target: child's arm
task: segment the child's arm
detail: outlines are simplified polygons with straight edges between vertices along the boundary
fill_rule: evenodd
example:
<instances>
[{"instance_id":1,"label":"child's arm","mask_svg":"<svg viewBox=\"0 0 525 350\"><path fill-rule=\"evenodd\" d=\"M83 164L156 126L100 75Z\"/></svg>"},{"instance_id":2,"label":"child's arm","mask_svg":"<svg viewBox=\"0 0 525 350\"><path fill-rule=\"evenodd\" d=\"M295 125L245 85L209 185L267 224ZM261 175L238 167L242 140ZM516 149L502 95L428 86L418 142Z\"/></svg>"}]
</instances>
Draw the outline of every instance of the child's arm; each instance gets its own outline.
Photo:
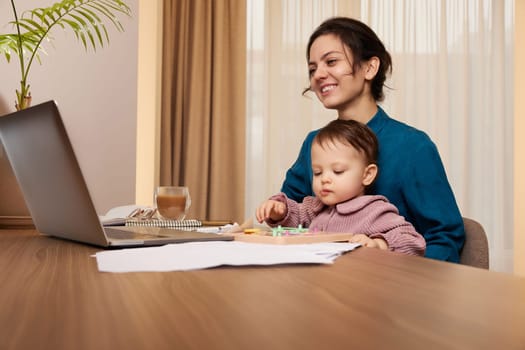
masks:
<instances>
[{"instance_id":1,"label":"child's arm","mask_svg":"<svg viewBox=\"0 0 525 350\"><path fill-rule=\"evenodd\" d=\"M274 200L267 200L258 207L256 211L256 217L258 222L261 223L267 220L271 220L276 222L282 220L286 216L287 212L287 208L286 203L281 202Z\"/></svg>"},{"instance_id":2,"label":"child's arm","mask_svg":"<svg viewBox=\"0 0 525 350\"><path fill-rule=\"evenodd\" d=\"M392 204L383 196L361 196L346 204L337 206L341 221L338 227L338 231L343 232L343 225L351 226L353 231L356 235L353 242L359 242L365 246L386 249L412 255L423 255L425 251L425 240L416 230L413 225L406 221L404 217L400 215L396 207ZM368 237L362 237L363 234Z\"/></svg>"},{"instance_id":3,"label":"child's arm","mask_svg":"<svg viewBox=\"0 0 525 350\"><path fill-rule=\"evenodd\" d=\"M418 233L412 224L406 221L403 216L399 215L396 207L387 202L383 205L378 205L375 209L371 209L373 214L370 218L374 225L370 227L370 231L367 236L371 239L381 239L385 241L389 250L395 251L411 255L418 255L423 256L425 252L426 244L423 236Z\"/></svg>"},{"instance_id":4,"label":"child's arm","mask_svg":"<svg viewBox=\"0 0 525 350\"><path fill-rule=\"evenodd\" d=\"M273 196L268 200L262 203L256 211L256 219L260 222L264 221L269 225L273 227L279 225L295 227L301 224L304 228L308 227L312 220L323 208L323 203L315 197L305 197L302 203L299 203L289 198L283 193L280 193Z\"/></svg>"}]
</instances>

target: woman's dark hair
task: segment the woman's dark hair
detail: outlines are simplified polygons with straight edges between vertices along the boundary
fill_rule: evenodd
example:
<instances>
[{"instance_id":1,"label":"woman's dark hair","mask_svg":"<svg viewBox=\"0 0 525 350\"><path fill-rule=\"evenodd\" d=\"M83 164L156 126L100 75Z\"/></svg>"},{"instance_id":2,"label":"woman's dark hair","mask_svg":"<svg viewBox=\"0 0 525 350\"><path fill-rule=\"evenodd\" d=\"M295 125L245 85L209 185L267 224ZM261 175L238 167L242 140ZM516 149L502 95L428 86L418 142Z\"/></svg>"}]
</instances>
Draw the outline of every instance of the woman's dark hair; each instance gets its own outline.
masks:
<instances>
[{"instance_id":1,"label":"woman's dark hair","mask_svg":"<svg viewBox=\"0 0 525 350\"><path fill-rule=\"evenodd\" d=\"M353 58L353 63L352 67L355 72L359 68L362 62L368 60L373 57L378 57L380 63L378 71L372 82L371 89L372 95L376 101L382 101L384 98L383 88L387 74L392 72L392 61L390 55L377 35L369 26L358 20L346 17L334 17L323 21L310 36L306 52L307 62L310 62L310 50L313 43L318 37L328 34L332 34L338 37L344 45L350 48ZM304 92L309 91L309 86Z\"/></svg>"},{"instance_id":2,"label":"woman's dark hair","mask_svg":"<svg viewBox=\"0 0 525 350\"><path fill-rule=\"evenodd\" d=\"M348 120L336 119L327 124L325 127L321 128L314 138L313 142L322 146L330 142L332 143L335 141L350 145L365 156L366 164L377 164L378 150L378 141L373 131L366 125L354 120Z\"/></svg>"}]
</instances>

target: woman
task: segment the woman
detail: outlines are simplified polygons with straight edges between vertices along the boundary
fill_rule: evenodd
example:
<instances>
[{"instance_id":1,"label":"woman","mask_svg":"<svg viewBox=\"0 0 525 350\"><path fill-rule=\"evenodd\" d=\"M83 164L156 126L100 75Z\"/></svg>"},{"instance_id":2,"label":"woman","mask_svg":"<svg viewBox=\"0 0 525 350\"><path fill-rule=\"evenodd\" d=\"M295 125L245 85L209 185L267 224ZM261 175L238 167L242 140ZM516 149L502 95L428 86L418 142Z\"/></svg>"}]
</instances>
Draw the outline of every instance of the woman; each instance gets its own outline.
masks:
<instances>
[{"instance_id":1,"label":"woman","mask_svg":"<svg viewBox=\"0 0 525 350\"><path fill-rule=\"evenodd\" d=\"M368 26L358 20L342 17L335 17L325 21L312 33L307 46L307 60L309 69L310 85L305 91L313 91L325 108L337 110L338 119L352 119L368 125L375 133L379 141L378 176L369 193L383 195L398 208L399 212L424 236L427 245L425 257L459 263L459 253L463 245L465 236L462 218L436 146L424 132L390 118L376 103L384 99L383 88L387 73L391 71L391 57L378 37ZM306 196L312 196L311 144L318 130L308 133L297 160L287 172L281 191L294 200L300 202Z\"/></svg>"}]
</instances>

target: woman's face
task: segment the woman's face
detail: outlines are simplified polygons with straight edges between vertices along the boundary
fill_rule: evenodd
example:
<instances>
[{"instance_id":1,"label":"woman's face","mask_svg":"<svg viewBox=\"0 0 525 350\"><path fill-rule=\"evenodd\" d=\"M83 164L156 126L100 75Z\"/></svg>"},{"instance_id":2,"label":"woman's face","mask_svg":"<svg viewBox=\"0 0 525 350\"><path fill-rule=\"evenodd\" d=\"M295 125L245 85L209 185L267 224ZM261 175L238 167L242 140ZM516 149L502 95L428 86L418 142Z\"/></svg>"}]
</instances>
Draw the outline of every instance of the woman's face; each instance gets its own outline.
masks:
<instances>
[{"instance_id":1,"label":"woman's face","mask_svg":"<svg viewBox=\"0 0 525 350\"><path fill-rule=\"evenodd\" d=\"M366 70L361 68L354 71L352 67L353 61L353 55L349 48L344 45L338 37L332 34L326 34L315 39L310 48L310 58L308 63L310 79L310 88L326 108L338 110L340 117L347 111L357 108L363 100L370 101L372 96L370 90L370 83L366 78Z\"/></svg>"}]
</instances>

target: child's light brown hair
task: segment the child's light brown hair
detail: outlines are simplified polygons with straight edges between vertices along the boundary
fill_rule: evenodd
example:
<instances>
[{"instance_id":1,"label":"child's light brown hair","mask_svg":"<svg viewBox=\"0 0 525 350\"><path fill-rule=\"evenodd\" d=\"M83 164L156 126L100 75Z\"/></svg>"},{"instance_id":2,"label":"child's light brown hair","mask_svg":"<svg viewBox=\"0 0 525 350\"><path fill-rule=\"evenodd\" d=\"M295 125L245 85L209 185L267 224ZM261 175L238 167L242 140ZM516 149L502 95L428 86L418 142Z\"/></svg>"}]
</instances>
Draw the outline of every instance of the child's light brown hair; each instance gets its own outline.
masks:
<instances>
[{"instance_id":1,"label":"child's light brown hair","mask_svg":"<svg viewBox=\"0 0 525 350\"><path fill-rule=\"evenodd\" d=\"M354 120L346 120L336 119L327 124L326 126L319 130L313 141L322 147L329 142L339 141L344 144L347 144L353 147L359 152L365 156L366 164L377 164L378 150L378 142L376 137L372 130L366 125Z\"/></svg>"}]
</instances>

